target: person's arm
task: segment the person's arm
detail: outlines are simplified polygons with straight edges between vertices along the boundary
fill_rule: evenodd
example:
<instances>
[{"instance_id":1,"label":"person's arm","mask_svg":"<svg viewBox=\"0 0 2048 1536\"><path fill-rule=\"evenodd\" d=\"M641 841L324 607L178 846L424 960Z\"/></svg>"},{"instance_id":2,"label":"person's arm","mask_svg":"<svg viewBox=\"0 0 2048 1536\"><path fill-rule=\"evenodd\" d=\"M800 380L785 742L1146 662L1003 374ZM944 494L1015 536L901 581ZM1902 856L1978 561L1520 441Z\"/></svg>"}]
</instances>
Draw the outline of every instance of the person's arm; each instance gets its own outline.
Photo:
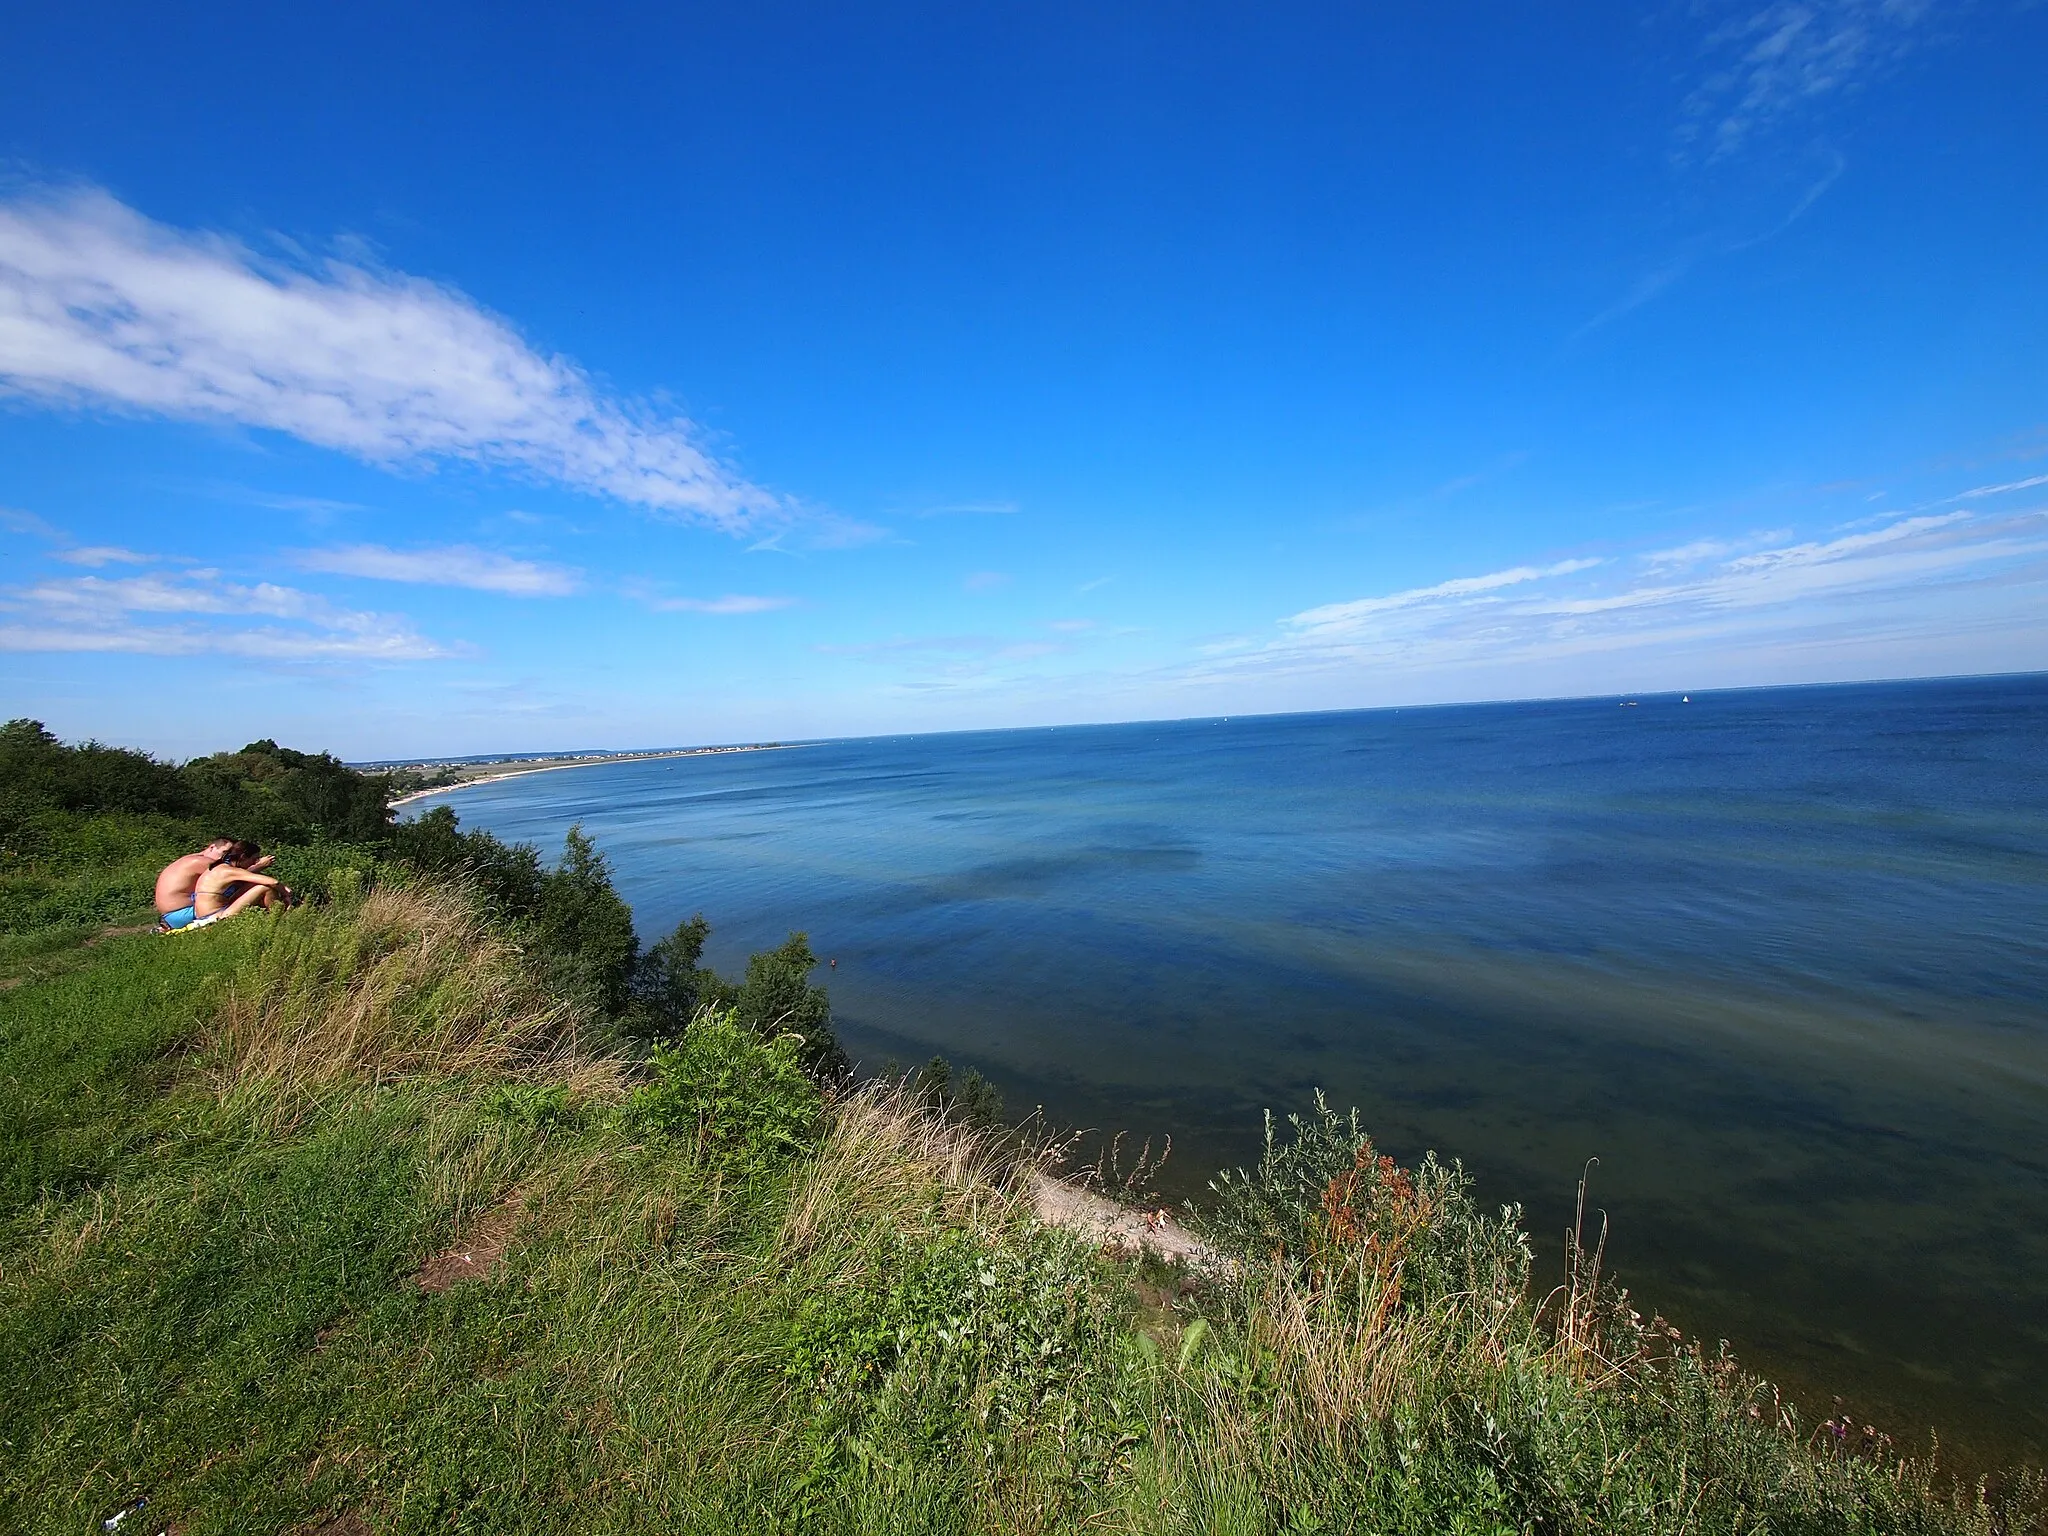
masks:
<instances>
[{"instance_id":1,"label":"person's arm","mask_svg":"<svg viewBox=\"0 0 2048 1536\"><path fill-rule=\"evenodd\" d=\"M195 889L216 895L227 886L239 884L277 886L282 883L276 878L249 868L222 864L213 866L200 877Z\"/></svg>"}]
</instances>

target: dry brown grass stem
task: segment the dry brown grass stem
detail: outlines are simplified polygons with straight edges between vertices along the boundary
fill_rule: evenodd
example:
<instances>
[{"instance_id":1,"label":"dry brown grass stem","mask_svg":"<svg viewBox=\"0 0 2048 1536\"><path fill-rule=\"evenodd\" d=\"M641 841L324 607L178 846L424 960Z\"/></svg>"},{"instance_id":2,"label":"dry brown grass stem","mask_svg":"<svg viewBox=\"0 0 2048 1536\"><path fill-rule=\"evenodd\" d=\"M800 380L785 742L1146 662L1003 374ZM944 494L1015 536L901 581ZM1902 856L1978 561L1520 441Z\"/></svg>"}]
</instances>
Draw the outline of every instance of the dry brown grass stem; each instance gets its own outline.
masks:
<instances>
[{"instance_id":1,"label":"dry brown grass stem","mask_svg":"<svg viewBox=\"0 0 2048 1536\"><path fill-rule=\"evenodd\" d=\"M1238 1381L1211 1373L1201 1377L1210 1425L1235 1461L1257 1466L1283 1446L1289 1455L1310 1451L1342 1456L1362 1429L1385 1418L1402 1399L1414 1396L1418 1375L1442 1371L1445 1362L1438 1357L1422 1362L1423 1353L1441 1350L1441 1340L1429 1338L1427 1326L1396 1312L1392 1287L1368 1279L1361 1295L1341 1298L1327 1292L1312 1292L1294 1283L1283 1261L1276 1261L1273 1272L1261 1280L1245 1316L1242 1347L1257 1362L1272 1391L1261 1403L1247 1397Z\"/></svg>"},{"instance_id":2,"label":"dry brown grass stem","mask_svg":"<svg viewBox=\"0 0 2048 1536\"><path fill-rule=\"evenodd\" d=\"M1014 1225L1029 1211L1029 1199L994 1139L936 1114L896 1081L877 1081L850 1092L832 1105L830 1130L818 1155L800 1171L779 1236L778 1253L789 1259L809 1251L827 1239L851 1239L849 1247L864 1248L863 1233L929 1230L942 1225L995 1230Z\"/></svg>"},{"instance_id":3,"label":"dry brown grass stem","mask_svg":"<svg viewBox=\"0 0 2048 1536\"><path fill-rule=\"evenodd\" d=\"M287 1097L308 1095L342 1081L383 1081L404 1075L491 1075L567 1085L573 1094L612 1097L625 1090L623 1065L588 1051L577 1011L536 984L514 946L489 928L468 891L391 882L344 906L274 919L249 979L226 1001L208 1044L210 1062L223 1091L259 1085Z\"/></svg>"}]
</instances>

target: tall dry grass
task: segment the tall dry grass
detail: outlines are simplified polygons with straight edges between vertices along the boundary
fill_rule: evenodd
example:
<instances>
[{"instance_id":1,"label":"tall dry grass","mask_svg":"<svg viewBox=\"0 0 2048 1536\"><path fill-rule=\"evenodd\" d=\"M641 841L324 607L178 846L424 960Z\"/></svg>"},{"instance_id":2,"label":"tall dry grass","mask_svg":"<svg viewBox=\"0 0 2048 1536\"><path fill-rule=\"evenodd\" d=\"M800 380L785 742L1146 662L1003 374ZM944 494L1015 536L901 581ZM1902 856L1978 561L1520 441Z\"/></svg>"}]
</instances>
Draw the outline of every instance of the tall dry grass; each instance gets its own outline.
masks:
<instances>
[{"instance_id":1,"label":"tall dry grass","mask_svg":"<svg viewBox=\"0 0 2048 1536\"><path fill-rule=\"evenodd\" d=\"M897 1081L883 1079L857 1088L832 1104L828 1131L817 1154L797 1169L776 1249L786 1261L822 1249L862 1251L872 1238L898 1232L930 1232L946 1226L984 1232L991 1241L1026 1218L1031 1204L1014 1145L938 1114Z\"/></svg>"},{"instance_id":2,"label":"tall dry grass","mask_svg":"<svg viewBox=\"0 0 2048 1536\"><path fill-rule=\"evenodd\" d=\"M321 1093L332 1086L422 1075L488 1077L566 1086L574 1097L617 1098L627 1082L622 1063L597 1053L591 1021L545 987L514 943L488 925L473 894L459 887L388 878L366 892L345 896L329 909L237 918L236 925L268 924L253 963L239 975L204 1046L220 1090L259 1089L284 1100Z\"/></svg>"}]
</instances>

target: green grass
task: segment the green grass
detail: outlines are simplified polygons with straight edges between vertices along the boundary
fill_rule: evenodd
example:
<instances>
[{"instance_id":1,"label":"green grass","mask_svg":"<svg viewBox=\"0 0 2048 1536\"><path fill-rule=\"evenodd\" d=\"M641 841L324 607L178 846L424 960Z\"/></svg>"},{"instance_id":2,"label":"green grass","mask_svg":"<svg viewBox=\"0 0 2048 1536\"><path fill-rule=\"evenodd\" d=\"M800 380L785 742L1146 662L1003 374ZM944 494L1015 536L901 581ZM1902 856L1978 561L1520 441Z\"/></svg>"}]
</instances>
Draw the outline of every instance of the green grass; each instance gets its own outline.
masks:
<instances>
[{"instance_id":1,"label":"green grass","mask_svg":"<svg viewBox=\"0 0 2048 1536\"><path fill-rule=\"evenodd\" d=\"M883 1088L824 1105L791 1069L791 1050L709 1018L644 1076L602 1056L595 1023L549 993L523 955L456 895L411 887L339 878L334 907L44 953L36 977L0 996L0 1530L68 1533L147 1493L146 1531L286 1532L346 1510L382 1532L872 1531L2019 1532L2043 1527L2023 1479L1994 1503L1882 1451L1817 1455L1763 1386L1631 1316L1591 1279L1539 1316L1518 1229L1473 1210L1454 1169L1397 1170L1362 1154L1347 1125L1310 1121L1218 1211L1216 1232L1247 1255L1236 1279L1181 1296L1177 1276L1109 1260L1036 1223L997 1143ZM465 1233L511 1223L503 1265L436 1294L411 1278Z\"/></svg>"}]
</instances>

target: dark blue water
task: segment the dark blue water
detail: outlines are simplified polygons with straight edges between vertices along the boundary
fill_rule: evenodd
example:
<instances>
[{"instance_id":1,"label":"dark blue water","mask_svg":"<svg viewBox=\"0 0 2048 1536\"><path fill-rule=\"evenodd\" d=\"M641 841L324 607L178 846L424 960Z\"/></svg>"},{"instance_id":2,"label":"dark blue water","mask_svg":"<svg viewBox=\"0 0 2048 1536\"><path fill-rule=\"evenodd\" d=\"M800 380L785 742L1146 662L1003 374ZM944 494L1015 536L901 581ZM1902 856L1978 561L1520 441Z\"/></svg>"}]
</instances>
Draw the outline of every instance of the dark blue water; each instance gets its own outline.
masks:
<instances>
[{"instance_id":1,"label":"dark blue water","mask_svg":"<svg viewBox=\"0 0 2048 1536\"><path fill-rule=\"evenodd\" d=\"M856 740L748 755L607 765L519 778L452 796L464 823L552 847L580 820L611 857L646 938L701 908L722 968L800 926L838 969L825 974L848 1048L871 1063L948 1054L1065 1121L1174 1137L1167 1186L1192 1193L1217 1166L1254 1156L1263 1108L1300 1106L1316 1086L1362 1108L1383 1145L1405 1157L1431 1147L1466 1160L1490 1198L1524 1201L1540 1238L1562 1230L1581 1163L1597 1155L1594 1196L1613 1216L1612 1260L1638 1298L1776 1373L1822 1414L1839 1393L1859 1412L2003 1454L2048 1449L2048 677L1657 697Z\"/></svg>"}]
</instances>

